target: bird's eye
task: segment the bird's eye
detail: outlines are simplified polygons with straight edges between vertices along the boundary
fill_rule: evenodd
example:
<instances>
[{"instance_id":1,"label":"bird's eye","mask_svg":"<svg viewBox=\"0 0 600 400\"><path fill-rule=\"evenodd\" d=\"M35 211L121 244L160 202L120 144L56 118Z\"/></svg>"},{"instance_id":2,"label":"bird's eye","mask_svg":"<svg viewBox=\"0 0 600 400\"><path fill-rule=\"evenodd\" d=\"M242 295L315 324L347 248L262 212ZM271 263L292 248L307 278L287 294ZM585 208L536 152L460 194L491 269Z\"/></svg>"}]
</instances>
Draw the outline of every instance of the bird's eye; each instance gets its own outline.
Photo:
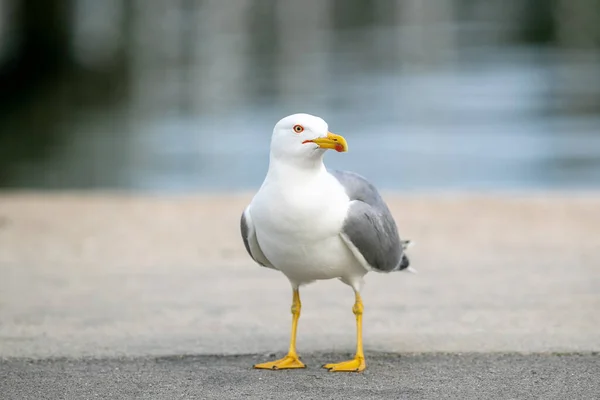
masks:
<instances>
[{"instance_id":1,"label":"bird's eye","mask_svg":"<svg viewBox=\"0 0 600 400\"><path fill-rule=\"evenodd\" d=\"M299 134L300 133L304 131L304 128L300 125L295 125L293 128L294 131Z\"/></svg>"}]
</instances>

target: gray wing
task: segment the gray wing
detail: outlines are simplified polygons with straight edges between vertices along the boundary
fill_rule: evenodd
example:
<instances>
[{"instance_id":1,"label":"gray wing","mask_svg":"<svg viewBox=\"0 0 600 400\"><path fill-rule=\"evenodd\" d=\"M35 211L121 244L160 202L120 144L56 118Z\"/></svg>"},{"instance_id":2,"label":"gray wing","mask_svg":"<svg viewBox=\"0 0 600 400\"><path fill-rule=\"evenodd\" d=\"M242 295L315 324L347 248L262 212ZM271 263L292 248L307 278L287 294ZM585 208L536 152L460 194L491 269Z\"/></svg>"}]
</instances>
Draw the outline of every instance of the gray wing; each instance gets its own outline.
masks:
<instances>
[{"instance_id":1,"label":"gray wing","mask_svg":"<svg viewBox=\"0 0 600 400\"><path fill-rule=\"evenodd\" d=\"M255 230L248 207L247 207L241 215L240 224L240 229L245 248L252 259L260 265L269 268L276 269L269 261L261 250L257 239Z\"/></svg>"},{"instance_id":2,"label":"gray wing","mask_svg":"<svg viewBox=\"0 0 600 400\"><path fill-rule=\"evenodd\" d=\"M379 272L389 272L401 270L408 268L410 263L404 250L410 242L400 240L396 224L386 204L374 186L362 176L351 172L334 170L329 172L336 177L345 190L351 201L347 217L342 228L342 236L353 251L358 251L364 258L370 268Z\"/></svg>"}]
</instances>

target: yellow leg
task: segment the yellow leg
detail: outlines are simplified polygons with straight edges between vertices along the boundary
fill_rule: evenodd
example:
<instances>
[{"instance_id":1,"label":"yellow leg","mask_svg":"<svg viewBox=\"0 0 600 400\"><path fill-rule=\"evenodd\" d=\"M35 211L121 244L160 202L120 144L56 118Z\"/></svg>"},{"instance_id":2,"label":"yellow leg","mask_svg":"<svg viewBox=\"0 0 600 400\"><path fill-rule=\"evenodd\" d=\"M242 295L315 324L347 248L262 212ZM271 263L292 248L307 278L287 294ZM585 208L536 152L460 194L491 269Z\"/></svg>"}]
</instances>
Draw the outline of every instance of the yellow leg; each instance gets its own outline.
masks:
<instances>
[{"instance_id":1,"label":"yellow leg","mask_svg":"<svg viewBox=\"0 0 600 400\"><path fill-rule=\"evenodd\" d=\"M355 303L352 310L356 317L357 337L357 343L356 354L354 359L338 363L325 364L323 367L332 372L358 372L363 371L366 367L365 359L363 350L362 333L362 318L364 307L359 293L355 291Z\"/></svg>"},{"instance_id":2,"label":"yellow leg","mask_svg":"<svg viewBox=\"0 0 600 400\"><path fill-rule=\"evenodd\" d=\"M289 350L287 355L281 359L274 361L254 365L254 368L259 369L272 369L270 370L286 369L305 368L305 364L302 363L299 358L296 351L296 337L298 321L300 316L301 306L300 298L298 289L293 289L293 300L291 309L292 317L292 326L290 344Z\"/></svg>"}]
</instances>

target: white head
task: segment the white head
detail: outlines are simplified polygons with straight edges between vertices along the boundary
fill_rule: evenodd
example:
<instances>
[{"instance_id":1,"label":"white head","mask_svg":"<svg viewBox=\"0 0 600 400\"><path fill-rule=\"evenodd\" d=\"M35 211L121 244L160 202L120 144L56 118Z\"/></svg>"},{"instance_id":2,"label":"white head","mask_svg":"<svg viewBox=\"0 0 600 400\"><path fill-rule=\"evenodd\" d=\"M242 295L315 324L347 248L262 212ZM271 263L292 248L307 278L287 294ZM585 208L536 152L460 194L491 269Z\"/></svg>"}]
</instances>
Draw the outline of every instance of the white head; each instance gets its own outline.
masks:
<instances>
[{"instance_id":1,"label":"white head","mask_svg":"<svg viewBox=\"0 0 600 400\"><path fill-rule=\"evenodd\" d=\"M328 124L321 118L308 114L299 113L291 115L282 119L275 125L271 140L271 156L279 160L302 166L318 165L322 160L324 154L327 149L333 149L339 152L344 152L348 150L347 142L342 136L331 133L328 129Z\"/></svg>"}]
</instances>

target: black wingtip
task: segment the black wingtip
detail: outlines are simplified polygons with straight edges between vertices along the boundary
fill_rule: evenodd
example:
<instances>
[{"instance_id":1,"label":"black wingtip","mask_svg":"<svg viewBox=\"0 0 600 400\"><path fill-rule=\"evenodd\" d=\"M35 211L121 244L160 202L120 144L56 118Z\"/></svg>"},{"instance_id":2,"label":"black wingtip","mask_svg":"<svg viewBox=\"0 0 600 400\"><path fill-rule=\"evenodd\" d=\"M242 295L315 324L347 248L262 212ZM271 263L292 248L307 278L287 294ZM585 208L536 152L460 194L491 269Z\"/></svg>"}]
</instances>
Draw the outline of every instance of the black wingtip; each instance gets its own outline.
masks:
<instances>
[{"instance_id":1,"label":"black wingtip","mask_svg":"<svg viewBox=\"0 0 600 400\"><path fill-rule=\"evenodd\" d=\"M406 269L410 266L410 261L406 254L403 254L402 257L400 265L398 270L401 270L399 271Z\"/></svg>"}]
</instances>

